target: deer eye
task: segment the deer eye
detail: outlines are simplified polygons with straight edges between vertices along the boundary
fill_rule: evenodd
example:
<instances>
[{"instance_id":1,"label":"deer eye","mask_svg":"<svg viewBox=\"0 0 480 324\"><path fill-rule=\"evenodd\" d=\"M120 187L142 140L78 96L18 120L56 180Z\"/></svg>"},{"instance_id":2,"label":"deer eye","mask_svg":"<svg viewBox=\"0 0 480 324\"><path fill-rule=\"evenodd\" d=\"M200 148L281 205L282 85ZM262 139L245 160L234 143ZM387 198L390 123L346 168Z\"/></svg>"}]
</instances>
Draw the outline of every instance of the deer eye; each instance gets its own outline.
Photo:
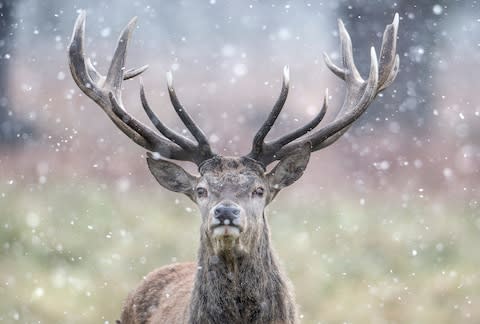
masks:
<instances>
[{"instance_id":1,"label":"deer eye","mask_svg":"<svg viewBox=\"0 0 480 324\"><path fill-rule=\"evenodd\" d=\"M198 187L196 190L196 194L198 198L206 198L208 195L207 189L202 187Z\"/></svg>"},{"instance_id":2,"label":"deer eye","mask_svg":"<svg viewBox=\"0 0 480 324\"><path fill-rule=\"evenodd\" d=\"M262 187L258 187L252 192L252 196L255 197L261 197L259 198L263 197L264 193L264 188Z\"/></svg>"}]
</instances>

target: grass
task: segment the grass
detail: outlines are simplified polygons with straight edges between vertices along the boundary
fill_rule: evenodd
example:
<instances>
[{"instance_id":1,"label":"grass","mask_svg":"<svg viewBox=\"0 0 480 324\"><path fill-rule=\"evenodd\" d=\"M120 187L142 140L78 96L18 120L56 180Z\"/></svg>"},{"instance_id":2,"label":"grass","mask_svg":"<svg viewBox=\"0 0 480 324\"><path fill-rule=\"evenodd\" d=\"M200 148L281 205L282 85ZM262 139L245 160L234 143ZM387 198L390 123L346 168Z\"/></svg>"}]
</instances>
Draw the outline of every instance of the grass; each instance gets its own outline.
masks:
<instances>
[{"instance_id":1,"label":"grass","mask_svg":"<svg viewBox=\"0 0 480 324\"><path fill-rule=\"evenodd\" d=\"M480 243L480 212L463 203L448 203L441 199L412 201L406 204L396 197L382 197L361 205L355 198L338 199L334 196L323 197L295 195L291 191L281 194L268 210L274 245L294 285L303 323L480 323L480 277L480 255L476 250ZM118 192L106 185L91 183L87 184L52 183L47 185L22 187L13 185L0 186L0 323L113 323L119 317L122 300L144 275L155 268L169 263L194 260L198 242L199 218L194 205L184 198L157 188L141 188L137 191Z\"/></svg>"}]
</instances>

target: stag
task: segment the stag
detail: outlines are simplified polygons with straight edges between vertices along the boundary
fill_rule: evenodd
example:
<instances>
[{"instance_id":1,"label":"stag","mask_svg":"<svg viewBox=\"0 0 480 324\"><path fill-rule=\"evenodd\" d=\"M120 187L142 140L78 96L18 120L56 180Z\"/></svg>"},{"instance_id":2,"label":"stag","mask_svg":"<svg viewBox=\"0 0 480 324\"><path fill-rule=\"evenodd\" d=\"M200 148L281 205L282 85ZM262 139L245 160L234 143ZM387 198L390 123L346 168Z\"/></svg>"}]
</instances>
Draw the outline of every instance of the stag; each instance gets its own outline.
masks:
<instances>
[{"instance_id":1,"label":"stag","mask_svg":"<svg viewBox=\"0 0 480 324\"><path fill-rule=\"evenodd\" d=\"M254 137L251 151L243 157L227 157L214 153L205 134L197 125L177 98L171 73L167 73L168 92L174 109L194 140L176 132L164 124L151 109L141 84L140 95L143 108L158 132L153 130L127 112L122 102L122 82L143 73L147 67L125 70L127 44L135 25L135 18L123 29L106 76L98 72L84 52L85 12L81 12L76 21L69 49L69 63L73 78L81 90L101 107L119 129L137 144L147 150L147 166L159 184L169 190L185 194L199 207L201 215L200 242L197 262L169 265L151 272L126 299L121 316L121 324L165 323L298 323L297 312L291 285L281 268L271 243L269 226L264 209L284 187L289 186L302 176L312 152L325 148L339 139L364 112L377 95L394 81L399 69L399 58L396 54L396 42L399 19L397 14L384 31L379 61L373 46L370 53L371 63L368 78L364 81L354 64L351 39L342 22L338 22L341 45L342 64L338 67L324 54L326 65L336 76L345 81L346 89L345 99L335 118L318 129L328 107L328 92L318 114L304 126L274 140L266 141L266 137L279 115L285 103L289 89L289 68L285 67L280 95L267 118ZM190 161L198 166L198 175L193 175L169 160ZM271 171L267 173L267 165L277 162Z\"/></svg>"}]
</instances>

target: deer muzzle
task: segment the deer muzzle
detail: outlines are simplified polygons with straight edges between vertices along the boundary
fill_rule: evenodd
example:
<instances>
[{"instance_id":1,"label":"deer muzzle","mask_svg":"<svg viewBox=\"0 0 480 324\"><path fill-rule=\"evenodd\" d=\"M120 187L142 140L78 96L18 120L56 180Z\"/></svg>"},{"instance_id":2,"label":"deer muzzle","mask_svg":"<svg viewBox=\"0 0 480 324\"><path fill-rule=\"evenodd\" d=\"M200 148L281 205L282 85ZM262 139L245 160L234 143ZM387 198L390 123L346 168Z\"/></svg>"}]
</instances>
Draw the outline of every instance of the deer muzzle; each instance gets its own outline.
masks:
<instances>
[{"instance_id":1,"label":"deer muzzle","mask_svg":"<svg viewBox=\"0 0 480 324\"><path fill-rule=\"evenodd\" d=\"M234 203L230 202L221 202L215 206L212 210L211 215L210 230L212 231L213 237L229 236L234 237L238 237L243 230L242 218L244 218L241 207Z\"/></svg>"}]
</instances>

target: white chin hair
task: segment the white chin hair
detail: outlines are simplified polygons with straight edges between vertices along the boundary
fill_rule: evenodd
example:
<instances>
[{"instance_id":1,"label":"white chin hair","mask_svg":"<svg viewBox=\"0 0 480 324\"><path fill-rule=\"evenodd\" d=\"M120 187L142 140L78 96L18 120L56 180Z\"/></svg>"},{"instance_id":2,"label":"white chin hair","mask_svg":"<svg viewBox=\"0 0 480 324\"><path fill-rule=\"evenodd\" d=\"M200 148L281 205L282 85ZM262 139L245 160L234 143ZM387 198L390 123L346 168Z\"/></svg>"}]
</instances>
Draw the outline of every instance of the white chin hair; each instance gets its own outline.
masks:
<instances>
[{"instance_id":1,"label":"white chin hair","mask_svg":"<svg viewBox=\"0 0 480 324\"><path fill-rule=\"evenodd\" d=\"M218 238L224 236L228 236L236 238L237 237L240 235L240 231L239 228L231 226L219 226L213 229L213 236L214 238Z\"/></svg>"}]
</instances>

